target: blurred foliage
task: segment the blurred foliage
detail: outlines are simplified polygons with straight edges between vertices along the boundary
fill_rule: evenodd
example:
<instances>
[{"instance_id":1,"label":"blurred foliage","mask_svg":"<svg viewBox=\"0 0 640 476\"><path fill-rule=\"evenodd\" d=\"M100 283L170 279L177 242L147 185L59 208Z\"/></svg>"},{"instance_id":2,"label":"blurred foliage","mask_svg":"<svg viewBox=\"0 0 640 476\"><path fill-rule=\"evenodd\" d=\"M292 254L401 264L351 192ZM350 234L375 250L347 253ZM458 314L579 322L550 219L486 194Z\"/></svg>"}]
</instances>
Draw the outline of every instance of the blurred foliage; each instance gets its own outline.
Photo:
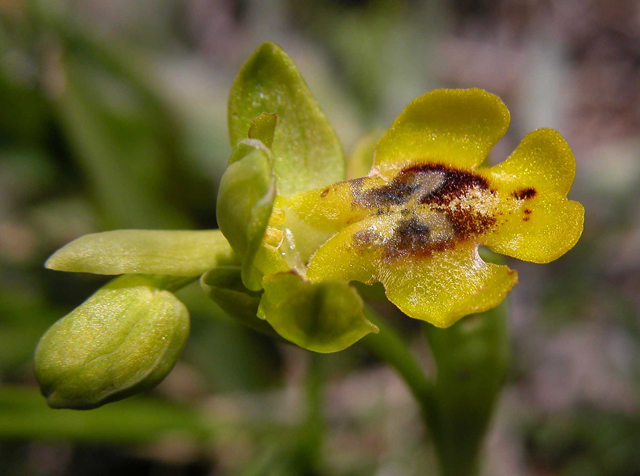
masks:
<instances>
[{"instance_id":1,"label":"blurred foliage","mask_svg":"<svg viewBox=\"0 0 640 476\"><path fill-rule=\"evenodd\" d=\"M536 459L538 465L565 476L632 476L640 473L640 455L637 450L640 445L640 421L623 414L602 411L596 408L583 408L569 414L556 415L552 414L547 415L532 429L529 444L532 456Z\"/></svg>"},{"instance_id":2,"label":"blurred foliage","mask_svg":"<svg viewBox=\"0 0 640 476\"><path fill-rule=\"evenodd\" d=\"M638 459L640 400L640 164L640 48L637 2L630 0L510 1L291 0L245 1L5 0L0 3L0 403L0 456L4 475L113 474L422 474L433 459L424 451L415 407L400 382L360 347L324 359L326 383L324 442L309 436L310 410L302 399L305 353L238 326L203 295L186 288L180 295L191 311L194 327L182 361L152 396L118 403L92 413L55 412L36 394L31 365L33 348L45 329L105 282L102 278L45 271L41 264L56 249L84 233L120 228L216 228L215 191L228 159L226 100L236 70L258 43L276 40L293 56L349 153L361 133L388 125L407 102L433 87L482 87L502 97L513 112L512 129L491 155L500 161L530 128L557 126L577 154L578 172L573 196L587 209L586 229L581 243L561 260L543 268L513 262L522 279L511 299L512 369L489 444L487 474L515 476L551 474L631 476L640 472ZM422 356L425 344L413 322L397 321ZM376 302L379 312L394 315L384 302ZM366 287L370 298L380 290Z\"/></svg>"}]
</instances>

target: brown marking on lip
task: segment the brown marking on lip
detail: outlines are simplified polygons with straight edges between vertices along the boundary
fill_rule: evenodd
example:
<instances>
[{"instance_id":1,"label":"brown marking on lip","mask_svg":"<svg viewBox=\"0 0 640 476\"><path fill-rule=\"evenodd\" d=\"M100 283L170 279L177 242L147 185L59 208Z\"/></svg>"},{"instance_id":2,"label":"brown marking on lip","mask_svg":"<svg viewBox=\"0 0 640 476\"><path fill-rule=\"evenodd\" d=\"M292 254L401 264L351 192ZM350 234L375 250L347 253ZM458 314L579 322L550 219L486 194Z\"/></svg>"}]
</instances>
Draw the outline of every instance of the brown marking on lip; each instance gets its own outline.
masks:
<instances>
[{"instance_id":1,"label":"brown marking on lip","mask_svg":"<svg viewBox=\"0 0 640 476\"><path fill-rule=\"evenodd\" d=\"M396 177L393 181L386 185L370 189L365 191L361 194L360 201L368 207L374 207L378 208L404 204L408 201L413 193L419 188L419 184L404 182L402 177Z\"/></svg>"},{"instance_id":2,"label":"brown marking on lip","mask_svg":"<svg viewBox=\"0 0 640 476\"><path fill-rule=\"evenodd\" d=\"M385 244L383 259L389 261L399 258L409 256L413 258L425 258L430 256L435 252L443 251L454 247L458 241L452 239L438 240L434 240L428 225L420 221L418 217L410 217L412 218L403 219L398 222L393 234Z\"/></svg>"},{"instance_id":3,"label":"brown marking on lip","mask_svg":"<svg viewBox=\"0 0 640 476\"><path fill-rule=\"evenodd\" d=\"M426 166L420 166L421 170L427 170L431 172L441 172L444 176L444 180L438 188L420 198L420 203L425 204L448 205L454 198L463 199L465 194L470 190L475 188L489 191L494 194L496 192L491 190L487 181L484 177L468 172L450 168L440 165L430 165Z\"/></svg>"},{"instance_id":4,"label":"brown marking on lip","mask_svg":"<svg viewBox=\"0 0 640 476\"><path fill-rule=\"evenodd\" d=\"M430 235L430 228L415 217L399 220L392 236L386 245L385 254L385 258L390 258L408 254L414 255L423 252L431 246L432 242Z\"/></svg>"},{"instance_id":5,"label":"brown marking on lip","mask_svg":"<svg viewBox=\"0 0 640 476\"><path fill-rule=\"evenodd\" d=\"M326 197L330 190L330 188L327 188L325 189L321 192L320 197L322 198Z\"/></svg>"},{"instance_id":6,"label":"brown marking on lip","mask_svg":"<svg viewBox=\"0 0 640 476\"><path fill-rule=\"evenodd\" d=\"M483 233L496 224L498 216L495 212L489 213L475 209L473 200L478 200L478 193L495 195L496 191L490 187L488 180L482 176L474 173L437 164L411 166L403 170L388 184L362 191L362 182L352 183L354 203L371 209L373 214L381 215L399 207L401 218L397 221L393 235L384 242L384 259L389 260L404 256L421 257L428 256L435 252L452 248L458 243ZM428 205L432 213L442 213L453 228L455 236L445 239L434 240L428 225L420 220L415 214L414 208L420 205ZM375 240L363 231L355 234L353 238L353 244L360 247L375 244Z\"/></svg>"},{"instance_id":7,"label":"brown marking on lip","mask_svg":"<svg viewBox=\"0 0 640 476\"><path fill-rule=\"evenodd\" d=\"M524 200L533 198L537 195L537 191L533 188L529 187L524 189L518 190L512 193L513 197L519 200Z\"/></svg>"},{"instance_id":8,"label":"brown marking on lip","mask_svg":"<svg viewBox=\"0 0 640 476\"><path fill-rule=\"evenodd\" d=\"M529 222L530 218L531 217L527 216L523 218L523 221L527 222L528 220Z\"/></svg>"},{"instance_id":9,"label":"brown marking on lip","mask_svg":"<svg viewBox=\"0 0 640 476\"><path fill-rule=\"evenodd\" d=\"M474 189L484 191L495 195L495 190L491 189L487 180L483 177L469 172L448 168L438 165L428 167L444 172L444 180L438 188L420 199L420 203L431 205L437 210L445 214L452 224L456 233L457 240L464 241L474 235L479 235L494 225L497 221L495 216L484 214L467 207L453 207L449 205L455 200L463 202L469 192Z\"/></svg>"},{"instance_id":10,"label":"brown marking on lip","mask_svg":"<svg viewBox=\"0 0 640 476\"><path fill-rule=\"evenodd\" d=\"M528 215L532 213L532 210L528 209L524 209L524 213Z\"/></svg>"},{"instance_id":11,"label":"brown marking on lip","mask_svg":"<svg viewBox=\"0 0 640 476\"><path fill-rule=\"evenodd\" d=\"M460 241L466 240L476 235L480 235L496 224L497 220L496 216L482 214L482 213L465 210L453 209L453 210L444 211L452 224L456 233L456 238Z\"/></svg>"},{"instance_id":12,"label":"brown marking on lip","mask_svg":"<svg viewBox=\"0 0 640 476\"><path fill-rule=\"evenodd\" d=\"M377 238L378 238L376 234L372 231L368 229L364 229L366 230L361 230L357 232L353 235L353 241L354 245L359 246L368 246L374 243Z\"/></svg>"}]
</instances>

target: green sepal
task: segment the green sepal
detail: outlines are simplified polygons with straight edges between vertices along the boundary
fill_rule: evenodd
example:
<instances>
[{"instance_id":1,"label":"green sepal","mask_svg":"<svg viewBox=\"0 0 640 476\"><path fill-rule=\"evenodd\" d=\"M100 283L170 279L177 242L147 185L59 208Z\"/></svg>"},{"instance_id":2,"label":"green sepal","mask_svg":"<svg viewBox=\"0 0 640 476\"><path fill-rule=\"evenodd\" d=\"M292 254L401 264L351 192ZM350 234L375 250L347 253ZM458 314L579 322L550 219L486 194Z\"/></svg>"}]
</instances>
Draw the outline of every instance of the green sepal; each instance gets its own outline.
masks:
<instances>
[{"instance_id":1,"label":"green sepal","mask_svg":"<svg viewBox=\"0 0 640 476\"><path fill-rule=\"evenodd\" d=\"M241 276L241 268L231 266L214 268L202 276L200 282L202 288L209 297L228 315L244 325L260 332L271 335L277 335L268 323L257 317L258 308L262 293L249 290L244 286Z\"/></svg>"},{"instance_id":2,"label":"green sepal","mask_svg":"<svg viewBox=\"0 0 640 476\"><path fill-rule=\"evenodd\" d=\"M174 288L174 281L185 279L140 275L126 275L115 279L103 287L72 312L55 323L40 340L35 355L35 369L40 388L51 408L91 409L106 403L122 399L153 387L164 379L176 362L189 334L189 314L186 308L167 288Z\"/></svg>"},{"instance_id":3,"label":"green sepal","mask_svg":"<svg viewBox=\"0 0 640 476\"><path fill-rule=\"evenodd\" d=\"M277 115L272 113L262 113L261 115L255 118L252 122L248 132L248 138L252 139L256 139L260 141L268 148L272 147L277 121Z\"/></svg>"},{"instance_id":4,"label":"green sepal","mask_svg":"<svg viewBox=\"0 0 640 476\"><path fill-rule=\"evenodd\" d=\"M220 229L242 261L242 279L245 286L252 290L257 291L262 288L262 273L254 265L255 256L262 242L271 214L276 193L276 187L271 165L268 155L262 148L254 148L243 158L229 165L222 178L219 189L217 205L217 218Z\"/></svg>"},{"instance_id":5,"label":"green sepal","mask_svg":"<svg viewBox=\"0 0 640 476\"><path fill-rule=\"evenodd\" d=\"M229 99L228 119L231 146L234 150L242 140L247 138L253 121L264 113L276 114L278 121L271 149L274 157L274 171L278 178L279 195L288 195L305 190L324 186L345 179L345 164L341 146L336 134L315 100L291 58L279 47L272 43L264 43L244 64L234 82Z\"/></svg>"},{"instance_id":6,"label":"green sepal","mask_svg":"<svg viewBox=\"0 0 640 476\"><path fill-rule=\"evenodd\" d=\"M337 352L350 346L371 332L378 333L378 328L365 318L362 300L356 291L347 282L337 281L326 281L319 283L310 283L293 271L266 276L264 280L265 290L258 311L258 316L265 319L281 336L305 349L321 353Z\"/></svg>"},{"instance_id":7,"label":"green sepal","mask_svg":"<svg viewBox=\"0 0 640 476\"><path fill-rule=\"evenodd\" d=\"M508 338L506 301L499 306L484 313L467 316L449 328L440 329L430 325L425 326L426 335L437 366L437 376L433 390L433 403L429 417L430 428L443 468L443 474L458 475L476 474L482 442L501 388L505 381L508 362Z\"/></svg>"},{"instance_id":8,"label":"green sepal","mask_svg":"<svg viewBox=\"0 0 640 476\"><path fill-rule=\"evenodd\" d=\"M220 230L196 231L126 230L117 230L85 235L71 242L53 254L45 264L47 268L60 271L89 273L109 275L128 274L157 274L177 276L199 276L212 267L237 263L237 258Z\"/></svg>"}]
</instances>

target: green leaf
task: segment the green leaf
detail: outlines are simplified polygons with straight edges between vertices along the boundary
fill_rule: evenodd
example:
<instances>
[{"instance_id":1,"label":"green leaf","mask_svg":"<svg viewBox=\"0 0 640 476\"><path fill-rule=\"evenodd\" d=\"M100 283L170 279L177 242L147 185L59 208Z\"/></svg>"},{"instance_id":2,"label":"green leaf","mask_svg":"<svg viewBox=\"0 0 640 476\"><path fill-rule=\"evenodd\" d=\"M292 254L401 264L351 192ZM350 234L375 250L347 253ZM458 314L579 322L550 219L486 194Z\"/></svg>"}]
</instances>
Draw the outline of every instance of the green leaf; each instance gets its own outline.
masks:
<instances>
[{"instance_id":1,"label":"green leaf","mask_svg":"<svg viewBox=\"0 0 640 476\"><path fill-rule=\"evenodd\" d=\"M35 389L15 386L2 386L0 390L0 439L46 440L58 442L64 440L123 444L155 441L177 433L203 439L212 436L213 425L209 424L203 416L183 406L153 398L136 398L88 412L78 412L50 409Z\"/></svg>"},{"instance_id":2,"label":"green leaf","mask_svg":"<svg viewBox=\"0 0 640 476\"><path fill-rule=\"evenodd\" d=\"M226 313L244 325L263 333L275 335L273 329L265 322L257 317L258 308L262 293L251 291L245 287L242 281L240 267L216 267L203 275L200 281L202 288L213 301Z\"/></svg>"},{"instance_id":3,"label":"green leaf","mask_svg":"<svg viewBox=\"0 0 640 476\"><path fill-rule=\"evenodd\" d=\"M291 58L273 43L264 43L251 57L242 68L235 80L230 94L228 114L231 148L237 147L240 141L248 137L250 127L254 119L264 113L277 114L278 121L271 149L274 156L274 170L278 178L278 191L282 196L313 188L325 186L345 179L345 165L340 143L334 131L315 100Z\"/></svg>"},{"instance_id":4,"label":"green leaf","mask_svg":"<svg viewBox=\"0 0 640 476\"><path fill-rule=\"evenodd\" d=\"M32 289L27 292L21 288L19 293L14 289L8 289L5 282L5 289L0 291L0 350L0 372L5 373L16 369L33 359L33 350L42 335L60 315L59 311L43 298L38 291Z\"/></svg>"},{"instance_id":5,"label":"green leaf","mask_svg":"<svg viewBox=\"0 0 640 476\"><path fill-rule=\"evenodd\" d=\"M217 207L217 218L220 229L234 250L242 260L242 280L247 288L256 291L262 288L262 275L259 270L254 267L254 258L263 239L271 214L276 193L275 180L269 158L263 149L256 148L243 158L229 165L222 178L219 188Z\"/></svg>"},{"instance_id":6,"label":"green leaf","mask_svg":"<svg viewBox=\"0 0 640 476\"><path fill-rule=\"evenodd\" d=\"M477 468L478 456L494 407L505 378L508 361L508 337L506 305L504 301L500 306L484 313L468 316L447 329L440 329L430 325L425 326L427 338L437 365L437 377L433 390L433 406L429 416L431 431L446 475L472 475Z\"/></svg>"},{"instance_id":7,"label":"green leaf","mask_svg":"<svg viewBox=\"0 0 640 476\"><path fill-rule=\"evenodd\" d=\"M85 235L71 242L52 255L45 264L46 268L69 272L83 272L108 275L127 274L158 274L178 276L199 276L211 268L221 265L233 264L237 262L232 249L219 230L197 231L124 230L117 230L100 233Z\"/></svg>"},{"instance_id":8,"label":"green leaf","mask_svg":"<svg viewBox=\"0 0 640 476\"><path fill-rule=\"evenodd\" d=\"M153 387L163 380L176 362L189 334L189 315L186 307L165 287L171 287L178 278L137 275L125 275L108 283L72 312L58 321L45 333L37 347L35 357L36 376L49 405L53 408L89 409L124 398Z\"/></svg>"},{"instance_id":9,"label":"green leaf","mask_svg":"<svg viewBox=\"0 0 640 476\"><path fill-rule=\"evenodd\" d=\"M355 290L346 282L338 281L326 281L319 283L310 283L294 272L269 275L264 279L265 291L260 303L258 315L266 319L281 336L305 349L322 353L336 352L345 349L369 333L378 332L378 328L365 318L362 300Z\"/></svg>"},{"instance_id":10,"label":"green leaf","mask_svg":"<svg viewBox=\"0 0 640 476\"><path fill-rule=\"evenodd\" d=\"M163 140L168 134L156 127L163 118L155 111L149 109L146 101L131 90L128 84L108 75L98 68L93 67L85 58L74 54L65 55L63 88L52 95L52 103L63 137L70 147L89 184L92 192L108 220L111 228L187 228L190 223L176 206L176 201L167 199L171 188L165 170L169 156ZM111 87L105 88L105 83L111 85L128 99L131 110L124 114L115 106Z\"/></svg>"}]
</instances>

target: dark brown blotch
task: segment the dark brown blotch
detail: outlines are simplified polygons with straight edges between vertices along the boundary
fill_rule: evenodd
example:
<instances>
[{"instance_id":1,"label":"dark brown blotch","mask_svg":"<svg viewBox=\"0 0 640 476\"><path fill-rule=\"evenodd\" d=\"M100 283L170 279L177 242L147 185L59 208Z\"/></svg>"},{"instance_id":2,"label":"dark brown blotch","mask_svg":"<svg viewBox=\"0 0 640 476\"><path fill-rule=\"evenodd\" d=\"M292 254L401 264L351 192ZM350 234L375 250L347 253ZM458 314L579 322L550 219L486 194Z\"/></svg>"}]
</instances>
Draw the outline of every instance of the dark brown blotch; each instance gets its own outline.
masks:
<instances>
[{"instance_id":1,"label":"dark brown blotch","mask_svg":"<svg viewBox=\"0 0 640 476\"><path fill-rule=\"evenodd\" d=\"M454 228L457 241L463 241L480 234L494 226L497 220L495 216L489 215L474 211L472 207L451 207L450 205L453 200L463 201L470 190L476 189L483 190L495 195L495 191L491 188L486 178L466 171L451 169L437 165L430 168L440 170L444 173L444 179L441 185L437 189L421 198L420 203L432 205L434 209L445 214Z\"/></svg>"},{"instance_id":2,"label":"dark brown blotch","mask_svg":"<svg viewBox=\"0 0 640 476\"><path fill-rule=\"evenodd\" d=\"M527 188L515 191L512 195L515 198L519 200L524 200L533 198L537 195L537 191L533 188L529 187L530 188Z\"/></svg>"},{"instance_id":3,"label":"dark brown blotch","mask_svg":"<svg viewBox=\"0 0 640 476\"><path fill-rule=\"evenodd\" d=\"M330 190L330 188L327 188L325 189L321 192L320 197L322 198L326 197Z\"/></svg>"},{"instance_id":4,"label":"dark brown blotch","mask_svg":"<svg viewBox=\"0 0 640 476\"><path fill-rule=\"evenodd\" d=\"M428 225L420 221L411 208L401 209L401 216L392 235L385 244L384 259L392 259L404 256L421 257L429 256L434 252L452 248L459 242L465 241L486 231L497 223L497 216L481 213L468 206L458 206L464 201L471 190L481 190L487 193L495 194L486 178L467 171L450 168L443 165L426 164L409 167L403 170L387 185L362 191L361 183L352 183L352 189L355 203L371 208L375 214L389 213L391 206L401 206L408 203L415 193L424 193L419 197L415 197L420 205L427 205L435 212L442 213L452 225L456 238L434 241ZM354 245L362 247L373 244L375 238L363 231L353 236ZM439 174L441 182L432 190L422 191L426 180L433 179L433 174ZM456 205L451 205L455 199Z\"/></svg>"},{"instance_id":5,"label":"dark brown blotch","mask_svg":"<svg viewBox=\"0 0 640 476\"><path fill-rule=\"evenodd\" d=\"M364 229L366 230L361 230L357 232L353 235L353 244L360 247L364 246L368 246L373 244L377 238L377 235L372 231L368 229Z\"/></svg>"},{"instance_id":6,"label":"dark brown blotch","mask_svg":"<svg viewBox=\"0 0 640 476\"><path fill-rule=\"evenodd\" d=\"M469 190L473 188L489 189L489 184L485 178L466 171L451 168L437 164L423 164L409 167L403 170L388 184L361 192L358 187L356 201L369 207L374 208L402 205L408 202L414 193L418 191L431 174L439 174L443 177L442 182L436 189L430 191L419 199L420 204L447 204L455 198L461 198Z\"/></svg>"},{"instance_id":7,"label":"dark brown blotch","mask_svg":"<svg viewBox=\"0 0 640 476\"><path fill-rule=\"evenodd\" d=\"M370 189L363 192L359 200L369 207L385 207L401 205L409 201L412 194L419 188L419 184L404 182L397 177L391 182L384 186Z\"/></svg>"},{"instance_id":8,"label":"dark brown blotch","mask_svg":"<svg viewBox=\"0 0 640 476\"><path fill-rule=\"evenodd\" d=\"M444 174L444 179L438 188L420 198L420 204L448 205L453 199L462 199L469 190L474 189L488 190L495 193L489 186L488 182L484 177L465 171L450 168L440 165L428 165L421 168L427 168L432 172L440 172Z\"/></svg>"},{"instance_id":9,"label":"dark brown blotch","mask_svg":"<svg viewBox=\"0 0 640 476\"><path fill-rule=\"evenodd\" d=\"M485 232L496 224L497 220L496 216L483 214L466 209L452 209L445 212L453 226L457 239L463 241L475 236L479 235Z\"/></svg>"},{"instance_id":10,"label":"dark brown blotch","mask_svg":"<svg viewBox=\"0 0 640 476\"><path fill-rule=\"evenodd\" d=\"M392 236L387 243L385 257L391 258L409 254L414 255L426 252L432 243L430 237L430 228L415 217L399 220Z\"/></svg>"}]
</instances>

